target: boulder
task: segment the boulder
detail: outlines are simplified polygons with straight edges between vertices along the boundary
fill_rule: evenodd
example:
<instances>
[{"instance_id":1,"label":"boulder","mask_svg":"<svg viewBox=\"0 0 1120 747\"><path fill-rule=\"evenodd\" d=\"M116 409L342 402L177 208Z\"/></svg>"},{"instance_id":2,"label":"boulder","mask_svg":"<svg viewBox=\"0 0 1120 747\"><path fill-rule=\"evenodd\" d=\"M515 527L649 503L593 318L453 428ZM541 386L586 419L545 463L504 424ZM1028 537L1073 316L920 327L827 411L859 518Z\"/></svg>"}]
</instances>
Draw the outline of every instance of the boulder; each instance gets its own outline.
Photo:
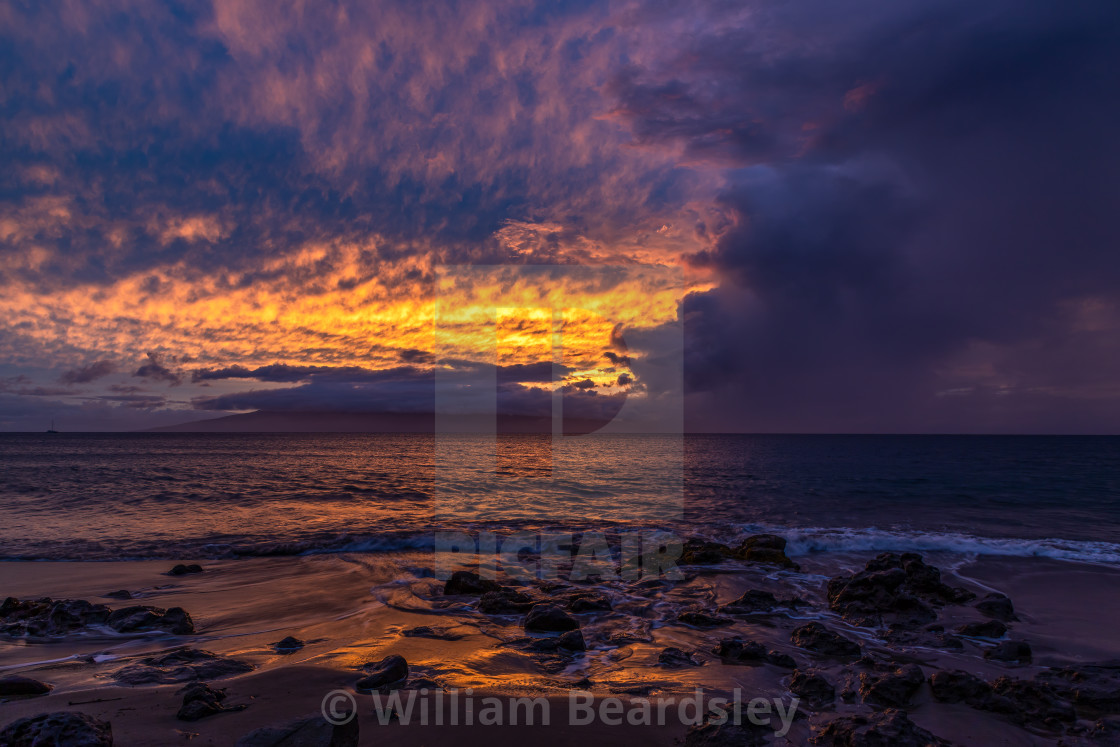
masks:
<instances>
[{"instance_id":1,"label":"boulder","mask_svg":"<svg viewBox=\"0 0 1120 747\"><path fill-rule=\"evenodd\" d=\"M24 676L13 675L0 678L0 697L4 698L19 697L30 697L48 694L53 689L52 685Z\"/></svg>"},{"instance_id":2,"label":"boulder","mask_svg":"<svg viewBox=\"0 0 1120 747\"><path fill-rule=\"evenodd\" d=\"M539 604L532 608L527 615L524 622L525 631L538 632L564 632L579 628L579 623L560 608L550 604Z\"/></svg>"},{"instance_id":3,"label":"boulder","mask_svg":"<svg viewBox=\"0 0 1120 747\"><path fill-rule=\"evenodd\" d=\"M734 556L745 561L773 565L794 570L799 570L799 566L786 555L785 550L787 542L784 538L771 534L762 534L749 537L740 544L734 551Z\"/></svg>"},{"instance_id":4,"label":"boulder","mask_svg":"<svg viewBox=\"0 0 1120 747\"><path fill-rule=\"evenodd\" d=\"M713 628L725 626L732 624L733 620L729 618L720 616L712 615L703 611L690 610L680 613L677 618L677 621L696 628Z\"/></svg>"},{"instance_id":5,"label":"boulder","mask_svg":"<svg viewBox=\"0 0 1120 747\"><path fill-rule=\"evenodd\" d=\"M835 700L835 687L820 674L812 671L795 670L791 676L788 690L800 698L803 704L814 710L825 710L832 706Z\"/></svg>"},{"instance_id":6,"label":"boulder","mask_svg":"<svg viewBox=\"0 0 1120 747\"><path fill-rule=\"evenodd\" d=\"M583 634L580 630L572 630L562 634L558 640L559 647L572 651L585 651L587 647Z\"/></svg>"},{"instance_id":7,"label":"boulder","mask_svg":"<svg viewBox=\"0 0 1120 747\"><path fill-rule=\"evenodd\" d=\"M292 636L288 636L274 644L277 653L286 655L294 653L304 647L305 643L301 640Z\"/></svg>"},{"instance_id":8,"label":"boulder","mask_svg":"<svg viewBox=\"0 0 1120 747\"><path fill-rule=\"evenodd\" d=\"M997 592L993 592L988 594L979 602L974 607L983 614L994 619L1004 622L1008 622L1017 620L1011 600L1003 594Z\"/></svg>"},{"instance_id":9,"label":"boulder","mask_svg":"<svg viewBox=\"0 0 1120 747\"><path fill-rule=\"evenodd\" d=\"M909 706L924 682L924 678L921 668L915 664L909 664L894 669L884 674L861 673L859 693L865 702L888 707L900 708Z\"/></svg>"},{"instance_id":10,"label":"boulder","mask_svg":"<svg viewBox=\"0 0 1120 747\"><path fill-rule=\"evenodd\" d=\"M115 610L107 617L106 624L118 632L127 633L157 630L168 632L177 635L188 635L195 631L193 622L189 614L179 606L165 610L161 608L145 605L136 605Z\"/></svg>"},{"instance_id":11,"label":"boulder","mask_svg":"<svg viewBox=\"0 0 1120 747\"><path fill-rule=\"evenodd\" d=\"M236 747L359 747L359 720L353 717L344 724L332 724L321 716L304 718L278 727L265 727L254 731L237 740Z\"/></svg>"},{"instance_id":12,"label":"boulder","mask_svg":"<svg viewBox=\"0 0 1120 747\"><path fill-rule=\"evenodd\" d=\"M950 743L919 727L911 721L905 712L894 709L888 709L880 713L843 716L832 720L825 724L811 740L815 744L838 747L947 747Z\"/></svg>"},{"instance_id":13,"label":"boulder","mask_svg":"<svg viewBox=\"0 0 1120 747\"><path fill-rule=\"evenodd\" d=\"M785 668L794 668L797 664L790 656L772 650L768 651L762 644L754 641L737 638L722 639L712 650L725 664L757 666L767 663Z\"/></svg>"},{"instance_id":14,"label":"boulder","mask_svg":"<svg viewBox=\"0 0 1120 747\"><path fill-rule=\"evenodd\" d=\"M373 691L385 689L398 689L407 679L409 672L409 668L405 659L398 655L389 655L376 664L368 666L367 670L368 674L356 684L356 688L361 691Z\"/></svg>"},{"instance_id":15,"label":"boulder","mask_svg":"<svg viewBox=\"0 0 1120 747\"><path fill-rule=\"evenodd\" d=\"M174 576L179 576L197 574L203 572L203 568L197 564L177 564L167 572L167 575Z\"/></svg>"},{"instance_id":16,"label":"boulder","mask_svg":"<svg viewBox=\"0 0 1120 747\"><path fill-rule=\"evenodd\" d=\"M1032 660L1032 650L1028 643L1021 641L1003 641L984 652L984 657L991 660L1005 662L1012 662L1024 664L1029 664Z\"/></svg>"},{"instance_id":17,"label":"boulder","mask_svg":"<svg viewBox=\"0 0 1120 747\"><path fill-rule=\"evenodd\" d=\"M811 622L794 629L791 635L791 640L796 646L824 656L839 657L851 657L860 656L861 648L859 644L829 630L819 622Z\"/></svg>"},{"instance_id":18,"label":"boulder","mask_svg":"<svg viewBox=\"0 0 1120 747\"><path fill-rule=\"evenodd\" d=\"M113 747L112 729L109 723L80 712L53 712L20 719L6 726L0 733L0 745L8 747Z\"/></svg>"},{"instance_id":19,"label":"boulder","mask_svg":"<svg viewBox=\"0 0 1120 747\"><path fill-rule=\"evenodd\" d=\"M856 574L834 577L829 582L827 588L830 609L840 614L848 621L861 626L876 626L888 623L896 626L919 627L937 619L935 607L968 601L974 596L968 590L948 586L941 581L939 569L924 563L920 555L913 553L883 553L867 563L865 570Z\"/></svg>"},{"instance_id":20,"label":"boulder","mask_svg":"<svg viewBox=\"0 0 1120 747\"><path fill-rule=\"evenodd\" d=\"M138 662L124 667L116 672L113 677L116 681L129 686L164 684L169 684L199 680L212 680L252 671L253 667L246 662L218 655L208 651L186 647L180 647L166 653L144 658Z\"/></svg>"},{"instance_id":21,"label":"boulder","mask_svg":"<svg viewBox=\"0 0 1120 747\"><path fill-rule=\"evenodd\" d=\"M194 682L179 692L183 694L183 702L176 716L179 720L188 721L194 721L223 712L233 712L243 710L248 706L244 704L229 706L222 704L226 697L225 689L215 689L203 682Z\"/></svg>"},{"instance_id":22,"label":"boulder","mask_svg":"<svg viewBox=\"0 0 1120 747\"><path fill-rule=\"evenodd\" d=\"M708 722L690 727L685 736L684 747L762 747L770 743L774 733L773 729L767 725L756 724L743 716L739 725L730 720L721 724Z\"/></svg>"},{"instance_id":23,"label":"boulder","mask_svg":"<svg viewBox=\"0 0 1120 747\"><path fill-rule=\"evenodd\" d=\"M495 581L481 578L478 574L466 571L455 571L445 584L444 595L471 595L478 596L490 591L500 591L503 587Z\"/></svg>"},{"instance_id":24,"label":"boulder","mask_svg":"<svg viewBox=\"0 0 1120 747\"><path fill-rule=\"evenodd\" d=\"M709 565L719 563L733 555L731 548L723 544L692 537L684 543L680 563L686 565Z\"/></svg>"}]
</instances>

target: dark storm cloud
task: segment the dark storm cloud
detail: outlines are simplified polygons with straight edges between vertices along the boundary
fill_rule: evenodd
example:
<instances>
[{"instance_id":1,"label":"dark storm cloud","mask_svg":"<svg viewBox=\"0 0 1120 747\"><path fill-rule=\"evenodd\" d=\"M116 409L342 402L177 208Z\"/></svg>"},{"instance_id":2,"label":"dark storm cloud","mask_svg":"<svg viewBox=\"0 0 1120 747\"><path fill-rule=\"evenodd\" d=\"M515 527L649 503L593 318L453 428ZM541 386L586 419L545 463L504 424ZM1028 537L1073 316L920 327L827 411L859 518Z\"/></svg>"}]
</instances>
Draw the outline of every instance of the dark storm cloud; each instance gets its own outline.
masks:
<instances>
[{"instance_id":1,"label":"dark storm cloud","mask_svg":"<svg viewBox=\"0 0 1120 747\"><path fill-rule=\"evenodd\" d=\"M116 371L116 365L112 361L106 360L99 360L85 366L65 372L60 378L62 382L70 384L83 383L88 383L113 373Z\"/></svg>"},{"instance_id":2,"label":"dark storm cloud","mask_svg":"<svg viewBox=\"0 0 1120 747\"><path fill-rule=\"evenodd\" d=\"M1120 236L1115 219L1120 183L1120 149L1110 133L1120 112L1114 73L1120 66L1120 15L1112 2L907 3L863 2L854 6L805 1L760 7L748 25L699 36L690 50L658 68L627 70L613 81L622 111L644 143L679 142L692 157L734 167L718 216L712 247L691 256L689 261L724 278L720 287L685 299L689 382L694 405L712 413L694 426L789 430L940 429L1015 430L1032 421L1056 429L1068 412L1069 429L1116 430L1113 381L1120 377L1120 351L1110 340L1120 328Z\"/></svg>"}]
</instances>

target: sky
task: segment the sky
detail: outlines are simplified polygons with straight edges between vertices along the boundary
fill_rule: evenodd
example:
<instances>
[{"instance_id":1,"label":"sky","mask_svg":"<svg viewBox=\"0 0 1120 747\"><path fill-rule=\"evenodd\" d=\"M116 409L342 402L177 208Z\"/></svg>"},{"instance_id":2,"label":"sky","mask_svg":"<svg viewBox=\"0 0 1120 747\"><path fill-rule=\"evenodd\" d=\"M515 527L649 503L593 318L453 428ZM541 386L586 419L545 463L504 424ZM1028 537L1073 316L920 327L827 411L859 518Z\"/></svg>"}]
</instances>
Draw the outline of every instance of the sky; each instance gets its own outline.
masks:
<instances>
[{"instance_id":1,"label":"sky","mask_svg":"<svg viewBox=\"0 0 1120 747\"><path fill-rule=\"evenodd\" d=\"M561 397L565 415L606 419L682 412L689 431L751 432L1117 433L1120 429L1120 81L1120 7L1112 0L797 0L396 2L0 0L0 430L133 430L251 411L431 412L440 386L456 392L492 380L503 411L539 415Z\"/></svg>"}]
</instances>

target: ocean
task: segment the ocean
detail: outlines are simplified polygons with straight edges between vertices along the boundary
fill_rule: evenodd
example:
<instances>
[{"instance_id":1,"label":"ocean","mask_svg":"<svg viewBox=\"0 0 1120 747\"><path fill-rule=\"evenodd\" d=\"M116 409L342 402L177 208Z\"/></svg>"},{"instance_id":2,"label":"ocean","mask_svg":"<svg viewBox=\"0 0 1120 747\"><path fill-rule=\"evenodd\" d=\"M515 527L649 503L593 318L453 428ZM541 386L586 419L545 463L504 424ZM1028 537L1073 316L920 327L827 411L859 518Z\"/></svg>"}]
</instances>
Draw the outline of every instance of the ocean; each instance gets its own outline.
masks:
<instances>
[{"instance_id":1,"label":"ocean","mask_svg":"<svg viewBox=\"0 0 1120 747\"><path fill-rule=\"evenodd\" d=\"M0 558L11 560L130 560L426 550L438 531L601 530L620 532L657 527L685 537L700 536L727 542L762 531L777 531L790 540L788 554L889 550L945 551L970 555L1039 556L1120 566L1120 437L767 435L597 436L566 439L566 450L554 451L545 435L500 436L494 469L446 470L431 435L395 434L0 434ZM663 516L645 508L667 498L672 511Z\"/></svg>"}]
</instances>

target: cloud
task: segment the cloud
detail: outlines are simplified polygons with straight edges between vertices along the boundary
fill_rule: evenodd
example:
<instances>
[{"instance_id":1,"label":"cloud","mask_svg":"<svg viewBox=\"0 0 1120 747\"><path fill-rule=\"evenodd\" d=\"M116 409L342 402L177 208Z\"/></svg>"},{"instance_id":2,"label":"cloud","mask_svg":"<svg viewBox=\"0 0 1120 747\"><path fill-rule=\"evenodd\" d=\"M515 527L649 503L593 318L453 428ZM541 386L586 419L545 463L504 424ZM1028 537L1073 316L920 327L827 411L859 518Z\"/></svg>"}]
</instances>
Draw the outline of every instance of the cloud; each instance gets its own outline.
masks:
<instances>
[{"instance_id":1,"label":"cloud","mask_svg":"<svg viewBox=\"0 0 1120 747\"><path fill-rule=\"evenodd\" d=\"M134 377L146 378L158 381L165 381L175 385L181 383L182 378L180 374L172 370L163 364L164 356L156 352L147 352L148 362L139 367L133 374Z\"/></svg>"},{"instance_id":2,"label":"cloud","mask_svg":"<svg viewBox=\"0 0 1120 747\"><path fill-rule=\"evenodd\" d=\"M60 378L62 382L70 384L83 383L89 383L103 377L111 374L116 371L116 364L108 360L98 360L86 366L65 372Z\"/></svg>"}]
</instances>

